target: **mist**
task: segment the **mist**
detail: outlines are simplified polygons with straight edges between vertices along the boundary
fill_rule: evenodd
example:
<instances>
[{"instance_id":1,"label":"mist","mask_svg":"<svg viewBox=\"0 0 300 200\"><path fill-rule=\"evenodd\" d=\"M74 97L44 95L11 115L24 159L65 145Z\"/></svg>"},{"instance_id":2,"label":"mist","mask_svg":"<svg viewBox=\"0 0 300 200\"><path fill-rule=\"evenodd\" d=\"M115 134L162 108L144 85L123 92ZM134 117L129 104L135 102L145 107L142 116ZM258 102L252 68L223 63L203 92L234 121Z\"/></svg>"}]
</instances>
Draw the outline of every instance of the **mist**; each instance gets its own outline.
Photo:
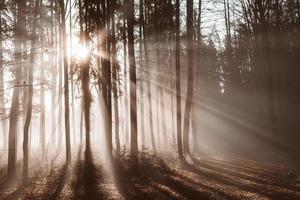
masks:
<instances>
[{"instance_id":1,"label":"mist","mask_svg":"<svg viewBox=\"0 0 300 200\"><path fill-rule=\"evenodd\" d=\"M298 0L248 0L217 0L213 1L199 0L105 0L101 1L85 0L2 0L0 7L0 199L230 199L300 199L300 145L300 122L299 64L300 52L300 4Z\"/></svg>"}]
</instances>

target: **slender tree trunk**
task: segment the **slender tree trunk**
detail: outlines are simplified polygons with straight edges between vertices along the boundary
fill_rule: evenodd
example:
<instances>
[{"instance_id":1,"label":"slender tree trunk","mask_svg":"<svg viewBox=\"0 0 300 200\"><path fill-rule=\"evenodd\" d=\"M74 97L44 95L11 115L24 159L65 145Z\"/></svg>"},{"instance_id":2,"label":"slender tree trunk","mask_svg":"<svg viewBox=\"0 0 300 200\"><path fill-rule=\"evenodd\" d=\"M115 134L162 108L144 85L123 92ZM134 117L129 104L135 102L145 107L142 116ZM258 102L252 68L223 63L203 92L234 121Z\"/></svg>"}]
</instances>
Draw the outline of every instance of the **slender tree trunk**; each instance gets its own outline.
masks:
<instances>
[{"instance_id":1,"label":"slender tree trunk","mask_svg":"<svg viewBox=\"0 0 300 200\"><path fill-rule=\"evenodd\" d=\"M193 113L191 115L192 119L192 124L193 140L193 153L197 153L199 152L198 137L197 117L196 106L197 105L193 104L193 108L191 112Z\"/></svg>"},{"instance_id":2,"label":"slender tree trunk","mask_svg":"<svg viewBox=\"0 0 300 200\"><path fill-rule=\"evenodd\" d=\"M46 156L46 150L45 131L45 70L44 66L46 63L43 59L43 52L41 55L40 78L40 139L40 147L42 154L42 159L44 160ZM45 36L41 35L41 43L44 44L44 37ZM42 4L42 1L40 0L40 4L42 8L43 5Z\"/></svg>"},{"instance_id":3,"label":"slender tree trunk","mask_svg":"<svg viewBox=\"0 0 300 200\"><path fill-rule=\"evenodd\" d=\"M28 182L28 168L29 158L28 147L29 129L31 121L32 111L33 88L33 70L34 64L35 54L34 50L36 45L36 35L35 35L37 23L37 14L39 7L39 0L36 0L35 4L34 13L34 17L32 26L31 37L31 50L30 57L29 72L29 76L28 89L29 87L28 93L27 106L27 110L24 128L23 152L23 183L27 184Z\"/></svg>"},{"instance_id":4,"label":"slender tree trunk","mask_svg":"<svg viewBox=\"0 0 300 200\"><path fill-rule=\"evenodd\" d=\"M6 111L5 104L4 99L5 101L4 84L4 68L3 61L4 63L3 54L3 39L2 32L3 34L2 19L2 12L0 9L0 92L1 90L0 99L0 103L1 121L2 130L3 138L2 136L3 142L3 149L7 149L7 134L6 115Z\"/></svg>"},{"instance_id":5,"label":"slender tree trunk","mask_svg":"<svg viewBox=\"0 0 300 200\"><path fill-rule=\"evenodd\" d=\"M54 52L51 52L50 56L53 56L53 59L51 61L51 67L52 65L51 72L51 127L52 133L51 138L53 147L55 147L56 143L56 132L57 134L56 127L56 114L55 116L56 110L56 88L57 80L56 82L57 66L57 54L55 50L57 49L57 38L55 33L54 35L54 30L56 30L56 28L54 28L54 15L53 11L54 9L54 5L52 1L51 3L51 22L50 22L52 27L51 28L50 34L51 36L51 43L52 47L54 50Z\"/></svg>"},{"instance_id":6,"label":"slender tree trunk","mask_svg":"<svg viewBox=\"0 0 300 200\"><path fill-rule=\"evenodd\" d=\"M128 40L128 54L129 58L130 80L130 104L131 108L130 110L131 132L131 136L130 151L132 155L136 155L138 151L138 147L137 126L137 106L136 85L136 63L135 59L134 42L134 4L133 0L126 0L126 6L127 10L126 11L127 20L128 28L127 26Z\"/></svg>"},{"instance_id":7,"label":"slender tree trunk","mask_svg":"<svg viewBox=\"0 0 300 200\"><path fill-rule=\"evenodd\" d=\"M81 64L82 80L83 103L83 109L85 125L86 145L86 152L85 150L86 159L89 161L91 153L91 148L90 127L90 115L91 99L92 101L91 96L89 88L90 79L89 76L89 62L90 58L88 57L83 59ZM88 27L87 8L87 4L84 4L85 7L84 22L80 21L81 25L84 23L85 24L85 28L84 33L81 27L81 43L86 46L87 46L88 41ZM82 13L79 14L82 16Z\"/></svg>"},{"instance_id":8,"label":"slender tree trunk","mask_svg":"<svg viewBox=\"0 0 300 200\"><path fill-rule=\"evenodd\" d=\"M75 148L77 143L76 138L77 134L75 120L75 108L74 103L75 105L74 94L74 82L73 77L74 71L73 66L72 59L70 59L70 72L71 90L71 102L72 108L71 106L72 112L72 124L73 142ZM69 47L70 55L72 56L72 20L72 0L70 0L69 5L70 18L69 21L69 28L70 36L69 41Z\"/></svg>"},{"instance_id":9,"label":"slender tree trunk","mask_svg":"<svg viewBox=\"0 0 300 200\"><path fill-rule=\"evenodd\" d=\"M40 105L40 141L42 156L43 160L45 157L46 151L45 134L45 85L44 87L45 82L44 71L44 63L42 63L41 66L40 77L41 75L41 81L40 102L41 100Z\"/></svg>"},{"instance_id":10,"label":"slender tree trunk","mask_svg":"<svg viewBox=\"0 0 300 200\"><path fill-rule=\"evenodd\" d=\"M156 96L155 94L156 98L156 120L157 140L158 149L160 149L161 145L161 140L160 125L161 123L160 122L161 118L160 120L159 109L159 88L160 87L156 86Z\"/></svg>"},{"instance_id":11,"label":"slender tree trunk","mask_svg":"<svg viewBox=\"0 0 300 200\"><path fill-rule=\"evenodd\" d=\"M142 52L142 39L143 41L142 34L143 36L142 30L142 26L144 19L143 4L143 0L140 0L140 16L139 35L139 40L140 38L139 45L139 55L140 73L140 106L141 124L141 138L143 148L145 145L145 135L144 118L144 87L143 76L144 72L143 71Z\"/></svg>"},{"instance_id":12,"label":"slender tree trunk","mask_svg":"<svg viewBox=\"0 0 300 200\"><path fill-rule=\"evenodd\" d=\"M184 159L182 147L182 140L181 121L181 95L180 66L180 0L176 0L176 23L175 27L176 31L176 50L175 54L176 76L176 99L177 117L176 115L177 121L177 137L178 155L180 160L183 161Z\"/></svg>"},{"instance_id":13,"label":"slender tree trunk","mask_svg":"<svg viewBox=\"0 0 300 200\"><path fill-rule=\"evenodd\" d=\"M89 89L89 81L90 83L89 74L89 58L85 58L85 59L82 64L82 70L81 68L82 74L82 86L83 98L84 110L83 108L85 122L85 126L86 142L86 155L88 155L90 151L91 147L90 134L90 113L91 97Z\"/></svg>"},{"instance_id":14,"label":"slender tree trunk","mask_svg":"<svg viewBox=\"0 0 300 200\"><path fill-rule=\"evenodd\" d=\"M110 59L103 58L102 60L103 66L103 77L104 81L103 92L107 111L106 132L105 130L106 138L107 150L109 158L112 158L112 148L113 150L112 143L112 87L111 68L111 64ZM111 56L111 9L110 11L111 6L111 2L107 0L106 5L106 9L107 11L105 17L105 28L106 32L105 37L105 54Z\"/></svg>"},{"instance_id":15,"label":"slender tree trunk","mask_svg":"<svg viewBox=\"0 0 300 200\"><path fill-rule=\"evenodd\" d=\"M166 116L164 100L164 90L162 85L160 85L159 88L160 99L161 115L163 134L163 141L162 141L164 145L168 146L167 128L166 125Z\"/></svg>"},{"instance_id":16,"label":"slender tree trunk","mask_svg":"<svg viewBox=\"0 0 300 200\"><path fill-rule=\"evenodd\" d=\"M171 122L172 130L171 128L172 134L173 143L175 146L176 142L175 130L174 113L174 94L173 89L176 89L176 82L172 79L174 78L173 76L172 57L173 59L173 44L174 36L172 31L174 30L172 28L170 31L170 39L169 56L169 65L171 77L170 84L170 88L171 106Z\"/></svg>"},{"instance_id":17,"label":"slender tree trunk","mask_svg":"<svg viewBox=\"0 0 300 200\"><path fill-rule=\"evenodd\" d=\"M69 105L69 85L68 80L69 82L68 73L68 63L67 52L66 37L66 33L65 14L65 5L64 0L60 0L60 8L62 24L62 37L63 41L62 42L63 52L63 56L64 76L64 100L65 100L64 104L65 108L65 127L66 147L66 164L69 165L70 165L71 161L71 151L70 136L70 132Z\"/></svg>"},{"instance_id":18,"label":"slender tree trunk","mask_svg":"<svg viewBox=\"0 0 300 200\"><path fill-rule=\"evenodd\" d=\"M188 81L186 101L184 117L184 134L183 141L184 149L184 153L189 154L190 154L189 141L190 121L191 114L191 110L193 98L193 0L187 0L187 47L188 67Z\"/></svg>"},{"instance_id":19,"label":"slender tree trunk","mask_svg":"<svg viewBox=\"0 0 300 200\"><path fill-rule=\"evenodd\" d=\"M83 125L84 123L83 118L84 120L83 111L84 113L83 108L83 102L81 102L81 106L80 119L80 144L83 144Z\"/></svg>"},{"instance_id":20,"label":"slender tree trunk","mask_svg":"<svg viewBox=\"0 0 300 200\"><path fill-rule=\"evenodd\" d=\"M192 112L191 116L192 120L192 124L193 142L193 153L198 153L199 151L198 137L197 120L197 116L199 112L199 111L197 108L196 102L194 100L192 103ZM201 23L202 9L202 0L199 0L199 6L197 24L197 58L199 59L200 54L200 50L202 43ZM196 74L197 78L194 84L194 87L197 87L199 84L200 74L200 70L198 65L196 71L195 76ZM200 61L197 62L200 63Z\"/></svg>"},{"instance_id":21,"label":"slender tree trunk","mask_svg":"<svg viewBox=\"0 0 300 200\"><path fill-rule=\"evenodd\" d=\"M116 151L116 155L119 156L120 154L120 147L119 128L119 116L118 97L118 83L119 85L118 72L116 56L117 52L116 45L115 24L115 14L116 4L116 0L113 0L112 3L112 10L111 17L112 25L111 29L112 35L112 41L111 39L112 45L112 49L111 56L112 60L113 78L113 83L114 103L114 108L115 114L114 112L115 122L115 135Z\"/></svg>"},{"instance_id":22,"label":"slender tree trunk","mask_svg":"<svg viewBox=\"0 0 300 200\"><path fill-rule=\"evenodd\" d=\"M14 57L16 61L15 72L15 77L14 86L11 104L10 111L9 131L8 156L8 165L7 170L8 168L7 174L8 180L13 180L16 176L16 167L17 147L18 117L20 104L19 100L20 88L21 82L22 68L19 66L22 60L22 46L21 44L24 40L24 32L22 29L22 24L20 23L23 19L25 15L25 11L26 1L17 0L16 5L18 10L17 19L14 25L15 27L15 40Z\"/></svg>"},{"instance_id":23,"label":"slender tree trunk","mask_svg":"<svg viewBox=\"0 0 300 200\"><path fill-rule=\"evenodd\" d=\"M58 53L58 61L59 81L58 86L59 84L58 93L58 105L58 123L58 132L57 143L58 141L57 150L57 154L60 150L61 151L62 146L63 132L63 121L62 117L63 113L63 98L62 94L63 90L63 68L62 64L63 52L62 45L63 41L62 34L61 19L61 15L59 15L59 20L60 18L59 24L60 24L58 32L59 32L59 36Z\"/></svg>"}]
</instances>

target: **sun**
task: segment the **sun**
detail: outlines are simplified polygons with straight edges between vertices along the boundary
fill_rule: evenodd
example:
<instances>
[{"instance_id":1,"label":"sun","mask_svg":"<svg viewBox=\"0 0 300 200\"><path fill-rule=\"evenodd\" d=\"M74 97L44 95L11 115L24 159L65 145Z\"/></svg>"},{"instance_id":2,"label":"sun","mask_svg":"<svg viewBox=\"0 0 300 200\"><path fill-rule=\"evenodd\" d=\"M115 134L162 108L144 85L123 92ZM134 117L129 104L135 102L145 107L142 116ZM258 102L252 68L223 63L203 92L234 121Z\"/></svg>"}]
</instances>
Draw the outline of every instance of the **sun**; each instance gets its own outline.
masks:
<instances>
[{"instance_id":1,"label":"sun","mask_svg":"<svg viewBox=\"0 0 300 200\"><path fill-rule=\"evenodd\" d=\"M88 48L84 45L80 44L76 45L72 50L73 52L73 56L79 61L81 61L85 59L89 56L89 52L90 53Z\"/></svg>"}]
</instances>

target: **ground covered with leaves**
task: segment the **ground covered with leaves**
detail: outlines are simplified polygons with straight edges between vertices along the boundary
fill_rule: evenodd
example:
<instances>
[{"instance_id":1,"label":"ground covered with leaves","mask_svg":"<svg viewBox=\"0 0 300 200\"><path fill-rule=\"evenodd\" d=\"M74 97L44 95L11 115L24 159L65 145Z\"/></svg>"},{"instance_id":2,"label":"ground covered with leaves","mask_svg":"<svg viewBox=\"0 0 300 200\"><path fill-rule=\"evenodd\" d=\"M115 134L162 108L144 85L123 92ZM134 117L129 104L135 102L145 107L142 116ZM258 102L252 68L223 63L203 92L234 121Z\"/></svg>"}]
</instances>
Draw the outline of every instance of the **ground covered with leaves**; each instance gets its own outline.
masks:
<instances>
[{"instance_id":1,"label":"ground covered with leaves","mask_svg":"<svg viewBox=\"0 0 300 200\"><path fill-rule=\"evenodd\" d=\"M6 169L5 165L1 165L0 174L0 199L24 199L28 200L39 199L127 199L233 199L272 199L285 200L300 199L300 175L296 168L288 168L284 166L239 159L226 160L203 156L191 159L183 163L178 162L174 155L157 155L144 151L137 158L124 154L114 161L108 166L95 159L96 156L90 153L80 156L73 162L71 167L67 168L62 164L56 164L46 171L46 167L39 165L37 161L31 164L31 177L29 185L22 185L21 180L21 162L18 163L18 172L16 181L8 183L5 178Z\"/></svg>"}]
</instances>

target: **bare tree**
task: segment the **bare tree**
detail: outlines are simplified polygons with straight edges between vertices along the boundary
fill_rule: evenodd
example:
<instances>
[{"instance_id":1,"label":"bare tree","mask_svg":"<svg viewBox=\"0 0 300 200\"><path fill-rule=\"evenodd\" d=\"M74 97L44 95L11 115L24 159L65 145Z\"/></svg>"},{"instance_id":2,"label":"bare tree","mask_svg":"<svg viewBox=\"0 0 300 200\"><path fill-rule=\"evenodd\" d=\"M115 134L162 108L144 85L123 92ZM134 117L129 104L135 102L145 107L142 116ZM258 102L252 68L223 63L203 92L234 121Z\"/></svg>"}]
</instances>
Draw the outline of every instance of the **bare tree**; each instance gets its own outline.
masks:
<instances>
[{"instance_id":1,"label":"bare tree","mask_svg":"<svg viewBox=\"0 0 300 200\"><path fill-rule=\"evenodd\" d=\"M21 82L22 68L19 66L22 60L22 43L24 40L23 23L19 23L24 19L25 13L26 1L19 0L15 2L15 5L18 10L17 14L17 18L14 25L15 27L15 44L14 42L15 48L14 57L16 61L15 70L15 77L13 93L12 98L10 111L9 130L9 142L8 149L9 147L8 156L8 174L7 172L8 179L13 179L16 175L16 167L17 145L17 131L18 117L20 104L19 100L19 96L21 88L20 89Z\"/></svg>"},{"instance_id":2,"label":"bare tree","mask_svg":"<svg viewBox=\"0 0 300 200\"><path fill-rule=\"evenodd\" d=\"M0 109L1 115L0 113L1 119L1 123L3 139L3 148L6 149L7 149L7 135L6 118L6 113L5 102L4 81L4 69L3 45L3 31L4 31L2 23L2 11L0 8ZM1 7L5 5L0 5Z\"/></svg>"},{"instance_id":3,"label":"bare tree","mask_svg":"<svg viewBox=\"0 0 300 200\"><path fill-rule=\"evenodd\" d=\"M188 82L186 100L185 110L184 117L184 121L183 134L184 132L183 141L184 153L189 154L190 154L189 143L190 120L191 114L191 110L193 98L193 31L193 0L187 0L187 44L188 74Z\"/></svg>"},{"instance_id":4,"label":"bare tree","mask_svg":"<svg viewBox=\"0 0 300 200\"><path fill-rule=\"evenodd\" d=\"M29 90L28 89L27 108L26 117L25 121L24 130L23 151L23 181L26 185L28 182L28 172L29 154L28 149L29 129L31 121L32 111L33 88L33 69L35 62L35 53L34 49L35 49L37 37L36 39L37 16L39 7L39 0L36 0L35 4L33 22L32 21L31 40L31 51L30 55L29 74L29 80L28 84Z\"/></svg>"},{"instance_id":5,"label":"bare tree","mask_svg":"<svg viewBox=\"0 0 300 200\"><path fill-rule=\"evenodd\" d=\"M178 0L176 0L176 21L175 25L176 33L176 50L175 55L176 59L175 63L176 67L176 97L177 117L177 137L178 155L180 160L182 161L184 158L182 148L182 139L181 120L181 87L180 68L180 1Z\"/></svg>"},{"instance_id":6,"label":"bare tree","mask_svg":"<svg viewBox=\"0 0 300 200\"><path fill-rule=\"evenodd\" d=\"M126 0L126 11L127 23L128 45L129 66L130 72L130 107L131 107L130 111L131 131L131 135L130 148L131 154L135 155L138 151L138 147L137 126L137 106L136 85L136 64L134 46L134 1L132 0Z\"/></svg>"},{"instance_id":7,"label":"bare tree","mask_svg":"<svg viewBox=\"0 0 300 200\"><path fill-rule=\"evenodd\" d=\"M69 104L69 82L68 84L69 79L67 51L66 37L66 33L65 14L65 4L64 0L60 0L60 9L62 32L62 42L63 56L64 76L64 97L65 103L64 101L65 113L65 127L66 147L66 162L68 166L71 162L71 150L70 137L70 133Z\"/></svg>"}]
</instances>

